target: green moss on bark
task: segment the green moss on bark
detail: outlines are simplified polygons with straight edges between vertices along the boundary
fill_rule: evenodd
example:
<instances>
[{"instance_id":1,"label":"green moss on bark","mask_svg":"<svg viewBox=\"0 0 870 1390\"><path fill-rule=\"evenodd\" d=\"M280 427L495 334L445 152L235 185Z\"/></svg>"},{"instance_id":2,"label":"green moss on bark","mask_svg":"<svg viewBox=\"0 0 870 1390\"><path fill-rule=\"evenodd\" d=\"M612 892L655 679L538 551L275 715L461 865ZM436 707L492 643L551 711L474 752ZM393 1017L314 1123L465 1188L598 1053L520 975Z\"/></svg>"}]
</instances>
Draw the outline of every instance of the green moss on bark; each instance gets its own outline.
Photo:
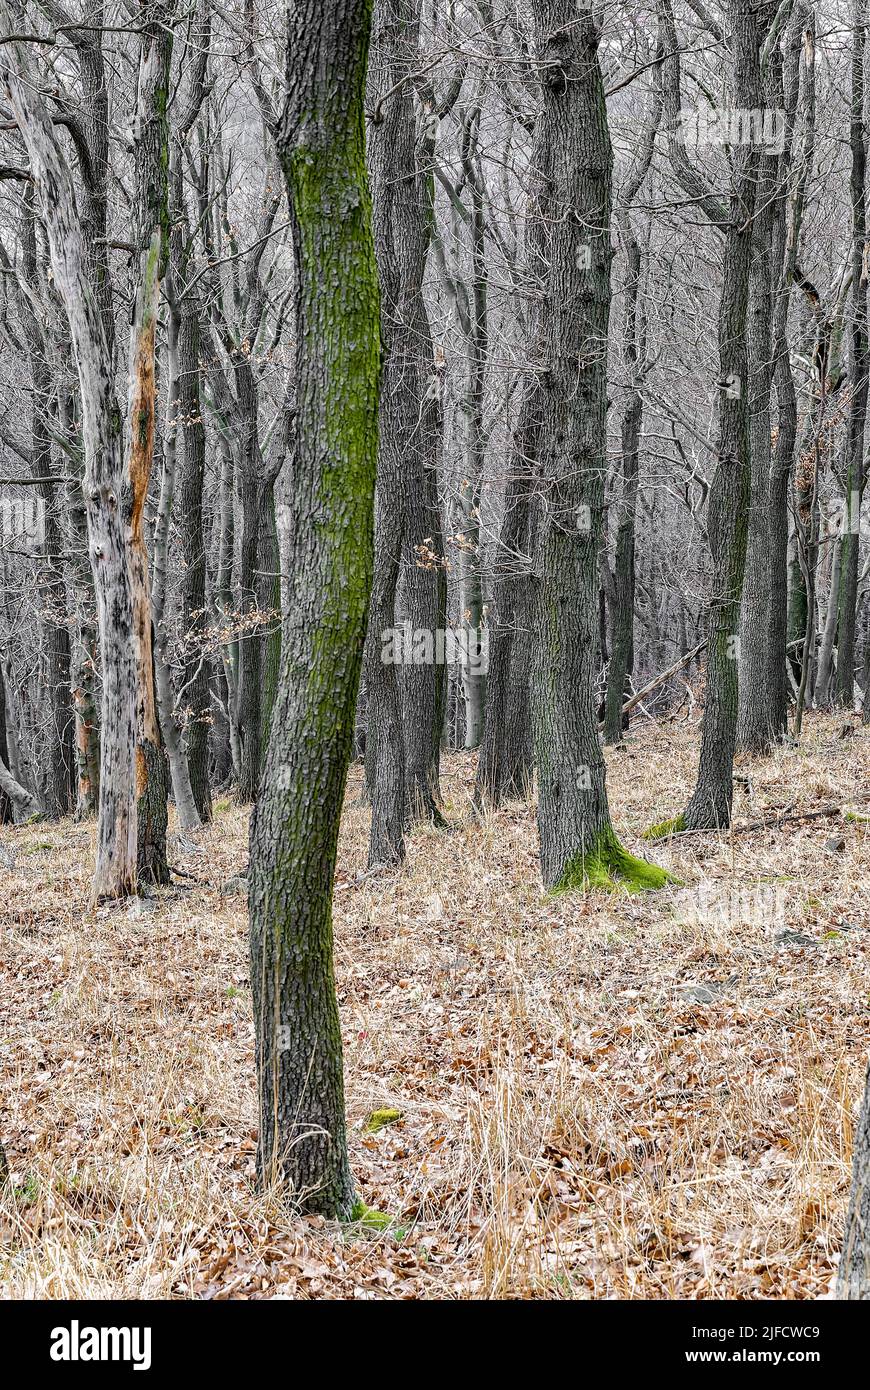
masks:
<instances>
[{"instance_id":1,"label":"green moss on bark","mask_svg":"<svg viewBox=\"0 0 870 1390\"><path fill-rule=\"evenodd\" d=\"M609 828L600 834L592 847L569 864L560 880L551 891L557 893L579 890L600 889L610 891L621 889L630 892L654 891L679 881L662 868L632 855L623 848L613 831Z\"/></svg>"},{"instance_id":2,"label":"green moss on bark","mask_svg":"<svg viewBox=\"0 0 870 1390\"><path fill-rule=\"evenodd\" d=\"M350 1221L373 1230L382 1231L390 1227L394 1219L390 1214L368 1207L362 1200L357 1200L351 1212Z\"/></svg>"},{"instance_id":3,"label":"green moss on bark","mask_svg":"<svg viewBox=\"0 0 870 1390\"><path fill-rule=\"evenodd\" d=\"M682 813L674 817L652 825L643 832L642 838L649 841L656 841L669 838L684 831L686 827L685 817Z\"/></svg>"}]
</instances>

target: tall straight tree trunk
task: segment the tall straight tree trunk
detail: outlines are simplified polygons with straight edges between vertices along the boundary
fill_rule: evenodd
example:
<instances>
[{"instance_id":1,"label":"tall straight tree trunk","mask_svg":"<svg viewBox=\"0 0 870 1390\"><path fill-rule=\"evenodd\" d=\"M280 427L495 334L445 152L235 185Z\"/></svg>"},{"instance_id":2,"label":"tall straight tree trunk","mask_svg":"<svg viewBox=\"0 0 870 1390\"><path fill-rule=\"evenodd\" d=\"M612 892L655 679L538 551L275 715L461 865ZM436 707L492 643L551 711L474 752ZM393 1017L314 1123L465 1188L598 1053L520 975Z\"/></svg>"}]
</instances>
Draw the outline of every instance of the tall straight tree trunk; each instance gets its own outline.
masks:
<instances>
[{"instance_id":1,"label":"tall straight tree trunk","mask_svg":"<svg viewBox=\"0 0 870 1390\"><path fill-rule=\"evenodd\" d=\"M205 476L206 444L200 393L200 300L190 292L182 301L179 340L179 400L183 433L183 446L179 493L179 519L183 568L181 605L184 646L182 665L183 704L188 711L186 730L186 752L191 790L201 820L206 823L213 818L209 780L208 732L211 716L208 661L202 649L201 637L208 626L206 599L206 560L203 525L203 495Z\"/></svg>"},{"instance_id":2,"label":"tall straight tree trunk","mask_svg":"<svg viewBox=\"0 0 870 1390\"><path fill-rule=\"evenodd\" d=\"M828 588L828 599L818 656L818 660L812 692L814 705L824 707L831 702L834 667L834 648L836 640L842 557L840 528L830 542L829 562L830 566L830 580Z\"/></svg>"},{"instance_id":3,"label":"tall straight tree trunk","mask_svg":"<svg viewBox=\"0 0 870 1390\"><path fill-rule=\"evenodd\" d=\"M628 391L621 428L621 450L623 486L617 529L612 605L612 651L610 657L605 701L604 742L614 744L621 740L623 720L622 709L634 656L635 568L635 521L639 482L639 456L643 409L642 381L646 354L646 320L641 298L640 282L643 260L631 218L631 206L648 172L652 159L662 109L661 76L656 69L652 98L640 144L620 194L618 221L626 255L626 281L623 336L623 361L628 380Z\"/></svg>"},{"instance_id":4,"label":"tall straight tree trunk","mask_svg":"<svg viewBox=\"0 0 870 1390\"><path fill-rule=\"evenodd\" d=\"M852 1185L837 1276L836 1297L845 1300L870 1300L870 1070L868 1075L854 1142Z\"/></svg>"},{"instance_id":5,"label":"tall straight tree trunk","mask_svg":"<svg viewBox=\"0 0 870 1390\"><path fill-rule=\"evenodd\" d=\"M241 437L237 444L235 464L235 480L240 534L238 538L238 601L242 613L260 611L257 576L260 539L261 507L261 457L259 445L257 393L251 362L241 356L235 367L236 392L241 414ZM263 638L258 623L253 630L243 632L237 648L238 653L235 719L240 745L240 761L238 795L242 802L254 801L259 788L263 748L262 731L262 678Z\"/></svg>"},{"instance_id":6,"label":"tall straight tree trunk","mask_svg":"<svg viewBox=\"0 0 870 1390\"><path fill-rule=\"evenodd\" d=\"M210 46L211 0L198 0L193 33L193 56L187 65L188 77L187 100L177 119L170 169L173 227L169 245L174 284L187 285L179 303L178 366L178 403L183 444L179 474L179 527L182 564L181 595L182 648L180 697L186 726L185 749L189 787L201 824L213 819L209 775L209 729L212 724L209 659L204 648L209 622L207 607L207 564L203 520L203 497L205 484L206 442L201 391L202 302L197 286L189 283L194 242L185 207L180 148L187 143L205 102Z\"/></svg>"},{"instance_id":7,"label":"tall straight tree trunk","mask_svg":"<svg viewBox=\"0 0 870 1390\"><path fill-rule=\"evenodd\" d=\"M290 197L295 255L297 434L293 487L296 520L279 684L261 792L252 817L250 901L251 968L260 1110L259 1170L264 1180L282 1176L305 1208L344 1219L353 1213L354 1187L347 1158L341 1032L333 973L332 895L339 823L349 763L373 562L373 519L377 440L379 349L378 289L365 161L363 118L371 8L369 0L300 0L288 10L286 104L277 131L278 150Z\"/></svg>"},{"instance_id":8,"label":"tall straight tree trunk","mask_svg":"<svg viewBox=\"0 0 870 1390\"><path fill-rule=\"evenodd\" d=\"M782 191L775 220L775 254L781 273L775 308L773 340L774 380L777 408L777 431L771 471L769 536L771 582L767 661L771 737L779 741L787 731L789 684L787 673L787 648L792 635L789 618L789 489L793 470L798 427L797 399L789 349L788 322L791 292L799 250L812 144L811 136L813 64L804 63L805 83L803 106L806 117L804 145L791 204L791 215ZM804 6L798 3L794 9L788 31L783 82L786 123L785 144L780 160L779 182L782 190L792 185L792 136L801 89Z\"/></svg>"},{"instance_id":9,"label":"tall straight tree trunk","mask_svg":"<svg viewBox=\"0 0 870 1390\"><path fill-rule=\"evenodd\" d=\"M854 704L855 644L859 566L860 513L864 487L864 443L868 398L868 372L870 368L870 342L867 311L868 265L866 198L866 145L864 59L867 0L853 0L853 31L850 142L851 147L852 267L849 371L851 395L847 438L840 573L836 600L839 612L837 654L836 692L839 705L851 710Z\"/></svg>"},{"instance_id":10,"label":"tall straight tree trunk","mask_svg":"<svg viewBox=\"0 0 870 1390\"><path fill-rule=\"evenodd\" d=\"M484 654L484 601L480 557L480 501L485 458L484 407L487 358L489 345L488 312L488 294L484 192L477 162L480 107L464 117L461 138L463 169L471 191L470 223L472 280L469 307L469 354L467 395L464 405L466 415L465 474L459 500L463 541L460 548L461 614L466 646L462 674L465 699L465 748L470 750L479 747L483 735L487 682Z\"/></svg>"},{"instance_id":11,"label":"tall straight tree trunk","mask_svg":"<svg viewBox=\"0 0 870 1390\"><path fill-rule=\"evenodd\" d=\"M598 574L606 452L607 358L611 258L610 233L612 158L595 20L567 0L536 0L533 7L543 98L531 157L531 170L539 185L535 215L544 221L545 301L540 314L536 362L542 374L540 399L542 518L536 558L534 625L533 719L539 791L538 820L542 877L547 888L581 886L595 857L609 850L610 822L594 695L598 645Z\"/></svg>"},{"instance_id":12,"label":"tall straight tree trunk","mask_svg":"<svg viewBox=\"0 0 870 1390\"><path fill-rule=\"evenodd\" d=\"M38 577L42 607L47 680L51 719L45 792L46 813L53 818L69 815L75 808L75 757L66 584L62 559L62 536L59 518L61 489L55 486L52 473L52 444L49 423L52 401L52 378L46 337L28 294L20 300L31 375L33 399L31 421L31 464L42 506L44 528L42 561ZM21 229L23 274L34 296L38 295L38 283L35 224L32 206L24 212Z\"/></svg>"},{"instance_id":13,"label":"tall straight tree trunk","mask_svg":"<svg viewBox=\"0 0 870 1390\"><path fill-rule=\"evenodd\" d=\"M768 659L770 632L768 617L772 605L771 532L771 398L774 372L773 335L781 261L777 259L777 222L785 192L779 181L780 158L774 150L764 149L758 154L756 208L752 226L752 255L750 272L748 326L750 487L745 568L740 617L737 745L744 751L766 753L772 745L770 666ZM782 57L777 44L768 60L764 76L764 108L782 110ZM776 10L775 2L761 6L760 21L768 29Z\"/></svg>"},{"instance_id":14,"label":"tall straight tree trunk","mask_svg":"<svg viewBox=\"0 0 870 1390\"><path fill-rule=\"evenodd\" d=\"M598 578L606 452L608 320L610 311L612 154L594 18L569 0L535 0L536 44L543 98L532 151L531 172L537 183L537 215L543 223L546 285L533 361L539 372L541 524L535 566L533 720L539 786L538 821L542 878L548 889L567 889L622 876L653 887L667 877L625 854L611 829L595 697L598 645Z\"/></svg>"},{"instance_id":15,"label":"tall straight tree trunk","mask_svg":"<svg viewBox=\"0 0 870 1390\"><path fill-rule=\"evenodd\" d=\"M168 767L159 724L154 659L152 613L144 516L153 460L157 402L155 336L161 286L169 256L169 198L168 191L169 131L167 110L172 41L172 7L159 0L144 0L137 101L135 244L139 254L139 280L131 330L128 474L126 517L132 599L136 686L137 738L136 742L137 844L137 870L139 879L165 885L170 880L166 854Z\"/></svg>"},{"instance_id":16,"label":"tall straight tree trunk","mask_svg":"<svg viewBox=\"0 0 870 1390\"><path fill-rule=\"evenodd\" d=\"M7 711L5 687L5 678L2 655L0 653L0 767L9 770L9 754L7 728ZM13 802L11 797L0 780L0 824L11 824L14 820Z\"/></svg>"},{"instance_id":17,"label":"tall straight tree trunk","mask_svg":"<svg viewBox=\"0 0 870 1390\"><path fill-rule=\"evenodd\" d=\"M114 359L115 331L112 284L105 250L108 220L109 128L109 88L102 49L104 0L95 0L89 11L89 26L68 31L80 65L83 95L78 117L88 157L79 160L77 189L81 227L82 272L90 285L101 318L104 337L109 352ZM100 813L100 772L103 738L98 711L99 703L98 655L102 638L98 628L99 604L91 571L87 507L83 482L68 485L66 503L71 555L69 564L77 618L70 673L76 721L77 819ZM63 405L63 429L71 444L78 427L69 428L78 413L78 404L66 399Z\"/></svg>"},{"instance_id":18,"label":"tall straight tree trunk","mask_svg":"<svg viewBox=\"0 0 870 1390\"><path fill-rule=\"evenodd\" d=\"M377 0L373 16L367 92L368 105L374 113L366 141L372 193L372 222L382 306L383 363L379 415L374 571L365 654L367 729L365 756L367 788L372 809L368 866L396 864L404 858L407 811L401 663L407 644L390 639L397 625L397 596L408 525L405 492L409 452L421 445L422 397L418 352L407 317L407 300L415 291L405 280L424 270L417 239L415 131L413 96L408 83L415 30L413 0Z\"/></svg>"},{"instance_id":19,"label":"tall straight tree trunk","mask_svg":"<svg viewBox=\"0 0 870 1390\"><path fill-rule=\"evenodd\" d=\"M431 233L427 172L418 168L415 112L411 82L416 67L420 0L376 0L368 92L372 117L367 145L372 182L374 235L383 307L384 361L380 412L378 481L376 511L376 569L366 653L366 686L368 697L367 769L373 811L369 863L394 863L404 855L403 824L422 818L440 822L437 764L441 716L439 690L441 673L433 659L398 663L382 659L389 651L389 631L397 626L397 599L401 601L411 630L433 635L444 623L443 542L437 494L437 471L441 431L440 392L423 284Z\"/></svg>"},{"instance_id":20,"label":"tall straight tree trunk","mask_svg":"<svg viewBox=\"0 0 870 1390\"><path fill-rule=\"evenodd\" d=\"M114 395L112 348L106 332L103 310L90 282L70 171L31 78L26 46L11 42L0 50L5 88L26 145L48 235L54 277L67 312L80 384L85 458L84 488L87 511L89 545L97 602L103 680L101 769L97 856L91 892L95 899L123 897L135 891L137 815L134 766L136 719L136 668L133 655L133 607L122 514L123 454L122 420ZM10 6L2 0L0 10L9 32L15 32Z\"/></svg>"},{"instance_id":21,"label":"tall straight tree trunk","mask_svg":"<svg viewBox=\"0 0 870 1390\"><path fill-rule=\"evenodd\" d=\"M161 488L154 529L151 597L154 637L154 664L160 731L163 736L178 820L183 830L199 828L201 821L194 799L181 733L175 714L175 694L172 683L169 654L169 633L164 623L169 560L169 538L176 482L179 426L179 357L180 317L174 296L171 292L168 297L167 351L167 398L166 425L163 439Z\"/></svg>"},{"instance_id":22,"label":"tall straight tree trunk","mask_svg":"<svg viewBox=\"0 0 870 1390\"><path fill-rule=\"evenodd\" d=\"M530 694L532 659L531 577L528 569L537 527L538 502L533 493L532 469L539 438L537 411L539 386L532 376L526 385L511 449L510 475L505 491L504 514L499 534L494 591L494 618L490 625L486 711L475 788L475 805L498 807L505 798L527 799L532 790L534 763Z\"/></svg>"},{"instance_id":23,"label":"tall straight tree trunk","mask_svg":"<svg viewBox=\"0 0 870 1390\"><path fill-rule=\"evenodd\" d=\"M738 709L739 621L747 538L747 513L750 486L749 381L747 322L758 150L748 143L732 151L733 166L729 224L726 233L718 332L720 371L718 460L708 502L708 532L713 563L712 593L710 603L706 697L697 783L682 820L687 829L716 828L730 824L733 790L733 765ZM732 0L729 10L734 71L734 107L755 112L762 107L759 53L760 33L750 0Z\"/></svg>"}]
</instances>

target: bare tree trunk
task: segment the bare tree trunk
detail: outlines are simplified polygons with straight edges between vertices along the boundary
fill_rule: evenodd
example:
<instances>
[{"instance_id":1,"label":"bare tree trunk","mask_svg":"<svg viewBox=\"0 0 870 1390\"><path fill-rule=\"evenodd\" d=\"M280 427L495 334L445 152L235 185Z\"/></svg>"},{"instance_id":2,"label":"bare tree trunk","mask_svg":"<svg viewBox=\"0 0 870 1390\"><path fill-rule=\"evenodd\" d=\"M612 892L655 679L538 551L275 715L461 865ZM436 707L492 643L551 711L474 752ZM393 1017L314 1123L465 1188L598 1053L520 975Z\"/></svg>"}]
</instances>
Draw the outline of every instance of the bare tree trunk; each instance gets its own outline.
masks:
<instances>
[{"instance_id":1,"label":"bare tree trunk","mask_svg":"<svg viewBox=\"0 0 870 1390\"><path fill-rule=\"evenodd\" d=\"M791 638L789 612L789 488L793 471L798 425L797 402L789 350L788 321L791 292L800 244L804 205L812 151L812 64L804 64L806 85L803 102L805 136L790 214L783 197L778 208L775 234L777 263L782 267L776 304L773 336L774 378L777 406L777 434L771 471L769 539L771 584L768 653L769 724L772 738L780 741L786 732L789 685L787 676L788 644ZM780 164L780 183L784 188L791 184L793 164L791 145L800 92L804 7L800 3L794 8L788 32L784 76L784 103L786 115L786 137Z\"/></svg>"},{"instance_id":2,"label":"bare tree trunk","mask_svg":"<svg viewBox=\"0 0 870 1390\"><path fill-rule=\"evenodd\" d=\"M625 853L611 829L595 697L597 650L599 557L606 457L607 341L610 306L612 154L594 18L569 0L535 0L534 9L543 99L530 165L537 184L537 215L543 223L546 287L532 360L539 371L539 391L542 518L535 563L533 722L539 787L538 818L542 878L548 889L569 889L625 877L639 886L661 886L667 876Z\"/></svg>"},{"instance_id":3,"label":"bare tree trunk","mask_svg":"<svg viewBox=\"0 0 870 1390\"><path fill-rule=\"evenodd\" d=\"M712 593L710 602L706 696L697 786L679 823L690 829L714 828L730 824L733 789L732 775L738 708L739 617L747 539L746 518L749 499L750 459L748 395L747 319L757 161L757 150L749 142L732 151L732 191L727 214L716 206L710 210L715 221L726 231L718 332L720 372L718 461L708 503L708 532L713 563ZM740 110L755 111L761 109L760 32L750 0L730 0L729 13L734 70L733 105ZM669 62L666 107L672 131L679 114L679 60ZM675 36L670 0L659 0L665 46L674 52ZM692 183L691 171L678 164L686 191ZM674 139L669 148L678 161L685 160Z\"/></svg>"},{"instance_id":4,"label":"bare tree trunk","mask_svg":"<svg viewBox=\"0 0 870 1390\"><path fill-rule=\"evenodd\" d=\"M852 1185L837 1276L836 1296L844 1300L870 1300L870 1071L868 1076L854 1141Z\"/></svg>"},{"instance_id":5,"label":"bare tree trunk","mask_svg":"<svg viewBox=\"0 0 870 1390\"><path fill-rule=\"evenodd\" d=\"M186 734L186 751L190 781L195 803L201 820L210 822L212 814L209 780L208 734L211 718L208 663L200 642L208 623L206 601L206 559L203 526L203 493L205 474L206 448L199 380L200 326L200 302L189 293L182 302L179 344L180 402L184 442L179 492L179 519L184 566L182 585L182 623L184 647L182 669L183 702L188 711Z\"/></svg>"},{"instance_id":6,"label":"bare tree trunk","mask_svg":"<svg viewBox=\"0 0 870 1390\"><path fill-rule=\"evenodd\" d=\"M52 448L49 420L52 392L52 383L47 340L29 295L21 295L21 307L31 375L33 398L31 421L31 469L38 483L44 525L43 556L39 579L42 606L51 725L45 786L47 815L58 818L72 813L75 805L75 771L74 718L71 693L70 648L65 577L62 562L62 539L58 516L61 491L54 483L51 464ZM27 207L22 222L23 273L34 299L38 293L36 242L33 209Z\"/></svg>"},{"instance_id":7,"label":"bare tree trunk","mask_svg":"<svg viewBox=\"0 0 870 1390\"><path fill-rule=\"evenodd\" d=\"M621 429L621 449L623 484L617 528L611 611L612 651L610 657L605 701L604 740L608 745L621 741L623 726L623 703L627 693L626 686L633 667L634 646L635 574L635 517L638 493L639 457L643 409L642 383L646 357L646 321L641 298L640 280L644 261L632 223L630 209L650 167L662 110L661 77L656 70L654 91L639 148L620 194L618 220L627 262L623 336L623 361L628 380L628 389Z\"/></svg>"},{"instance_id":8,"label":"bare tree trunk","mask_svg":"<svg viewBox=\"0 0 870 1390\"><path fill-rule=\"evenodd\" d=\"M374 585L365 660L368 720L366 767L373 812L369 863L395 863L404 856L404 824L419 818L439 822L437 767L441 676L433 644L444 610L443 541L437 497L437 473L441 428L440 386L422 285L431 236L430 173L419 168L412 84L420 19L419 0L377 0L368 89L372 114L367 149L372 180L374 236L383 304L384 361L380 413ZM418 660L404 660L404 645L391 642L400 601L412 632L424 634Z\"/></svg>"},{"instance_id":9,"label":"bare tree trunk","mask_svg":"<svg viewBox=\"0 0 870 1390\"><path fill-rule=\"evenodd\" d=\"M138 842L137 869L139 879L165 885L169 880L166 848L168 768L159 725L154 664L152 618L144 513L153 461L157 400L155 334L161 286L169 255L169 217L168 186L169 134L167 108L172 42L172 5L158 0L147 0L141 39L138 91L134 241L139 253L139 282L131 330L128 476L129 486L126 515L133 611L137 726L136 773Z\"/></svg>"},{"instance_id":10,"label":"bare tree trunk","mask_svg":"<svg viewBox=\"0 0 870 1390\"><path fill-rule=\"evenodd\" d=\"M97 601L103 677L102 759L97 859L92 886L94 899L123 897L135 890L137 820L133 755L136 721L132 599L121 509L123 450L121 419L113 389L113 356L101 309L87 273L81 226L77 218L71 176L48 117L29 78L29 60L24 45L13 43L3 46L5 88L26 145L48 235L55 280L67 311L80 382L85 456L84 488L87 510L89 544ZM2 0L0 9L11 33L15 31L7 2Z\"/></svg>"},{"instance_id":11,"label":"bare tree trunk","mask_svg":"<svg viewBox=\"0 0 870 1390\"><path fill-rule=\"evenodd\" d=\"M776 152L763 148L757 159L756 213L753 220L747 333L749 413L750 481L746 555L739 628L739 671L737 744L742 750L765 754L774 740L771 718L771 669L768 657L770 630L768 618L772 603L771 536L771 395L774 372L773 337L781 265L776 230L786 192L779 179L780 159ZM764 108L779 111L783 104L781 53L778 44L770 55L764 73ZM759 7L759 22L767 32L776 12L775 1Z\"/></svg>"},{"instance_id":12,"label":"bare tree trunk","mask_svg":"<svg viewBox=\"0 0 870 1390\"><path fill-rule=\"evenodd\" d=\"M176 810L182 830L200 827L201 821L193 795L180 729L175 717L175 700L170 670L169 633L164 623L170 528L175 488L180 401L180 368L179 355L180 317L177 306L170 292L167 334L167 415L163 446L161 487L154 531L154 554L151 599L155 639L154 664L160 729L164 738Z\"/></svg>"},{"instance_id":13,"label":"bare tree trunk","mask_svg":"<svg viewBox=\"0 0 870 1390\"><path fill-rule=\"evenodd\" d=\"M868 286L866 192L866 134L864 69L866 14L866 0L853 0L853 34L850 140L851 147L852 257L851 312L849 370L851 397L847 439L840 574L835 598L839 612L837 650L836 692L838 703L851 711L854 705L855 639L858 595L860 516L865 480L864 445L868 399L868 372L870 368L870 344L867 303Z\"/></svg>"},{"instance_id":14,"label":"bare tree trunk","mask_svg":"<svg viewBox=\"0 0 870 1390\"><path fill-rule=\"evenodd\" d=\"M9 761L9 756L7 730L7 715L4 672L2 655L0 655L0 765L8 769ZM13 800L0 784L0 825L14 823Z\"/></svg>"}]
</instances>

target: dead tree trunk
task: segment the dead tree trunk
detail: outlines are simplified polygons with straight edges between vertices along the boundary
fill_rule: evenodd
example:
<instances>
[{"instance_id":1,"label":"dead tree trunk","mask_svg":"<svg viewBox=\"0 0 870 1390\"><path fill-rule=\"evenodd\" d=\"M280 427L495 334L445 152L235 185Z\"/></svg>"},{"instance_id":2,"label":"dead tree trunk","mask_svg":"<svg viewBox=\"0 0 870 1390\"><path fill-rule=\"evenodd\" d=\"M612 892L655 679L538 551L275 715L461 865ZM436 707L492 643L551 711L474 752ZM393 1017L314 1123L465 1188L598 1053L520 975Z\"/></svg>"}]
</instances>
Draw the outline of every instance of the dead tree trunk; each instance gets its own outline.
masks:
<instances>
[{"instance_id":1,"label":"dead tree trunk","mask_svg":"<svg viewBox=\"0 0 870 1390\"><path fill-rule=\"evenodd\" d=\"M92 887L94 899L123 897L135 891L137 821L134 764L136 717L136 669L133 656L133 607L122 513L123 460L122 419L114 396L113 355L100 304L89 277L70 171L31 76L26 46L13 42L1 49L4 85L26 146L48 234L54 276L68 316L81 390L85 460L84 488L87 512L89 545L97 601L103 680L102 721L102 760L97 857ZM9 5L3 0L0 9L10 32L15 32Z\"/></svg>"}]
</instances>

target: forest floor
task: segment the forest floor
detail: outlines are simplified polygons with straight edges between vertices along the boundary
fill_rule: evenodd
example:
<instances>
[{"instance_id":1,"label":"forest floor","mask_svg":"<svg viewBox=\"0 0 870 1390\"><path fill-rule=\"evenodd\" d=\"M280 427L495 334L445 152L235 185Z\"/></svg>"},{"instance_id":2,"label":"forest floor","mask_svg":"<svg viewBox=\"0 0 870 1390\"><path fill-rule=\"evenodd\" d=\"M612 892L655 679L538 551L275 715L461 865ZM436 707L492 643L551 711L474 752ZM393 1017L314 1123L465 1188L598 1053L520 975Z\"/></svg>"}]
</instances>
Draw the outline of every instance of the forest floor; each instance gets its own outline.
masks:
<instances>
[{"instance_id":1,"label":"forest floor","mask_svg":"<svg viewBox=\"0 0 870 1390\"><path fill-rule=\"evenodd\" d=\"M150 901L88 910L94 827L64 823L2 829L13 870L0 869L0 1123L16 1190L0 1207L0 1294L4 1297L269 1297L820 1298L832 1285L848 1188L853 1117L863 1085L870 1029L870 826L839 813L751 832L742 827L780 811L870 810L870 731L838 736L844 720L812 716L802 745L741 766L735 830L644 847L640 831L683 808L697 765L697 727L644 725L607 756L612 817L627 846L677 873L684 886L649 895L544 895L539 885L534 807L516 804L478 824L472 814L473 757L447 757L443 784L451 831L417 831L401 873L364 875L368 814L359 803L360 767L352 769L340 845L335 904L337 977L343 1021L352 1166L364 1201L393 1218L383 1231L298 1217L287 1202L254 1188L256 1122L245 886L235 878L247 862L247 812L219 801L213 825L172 850L172 862L192 876ZM396 1122L369 1133L372 1111L400 1110Z\"/></svg>"}]
</instances>

